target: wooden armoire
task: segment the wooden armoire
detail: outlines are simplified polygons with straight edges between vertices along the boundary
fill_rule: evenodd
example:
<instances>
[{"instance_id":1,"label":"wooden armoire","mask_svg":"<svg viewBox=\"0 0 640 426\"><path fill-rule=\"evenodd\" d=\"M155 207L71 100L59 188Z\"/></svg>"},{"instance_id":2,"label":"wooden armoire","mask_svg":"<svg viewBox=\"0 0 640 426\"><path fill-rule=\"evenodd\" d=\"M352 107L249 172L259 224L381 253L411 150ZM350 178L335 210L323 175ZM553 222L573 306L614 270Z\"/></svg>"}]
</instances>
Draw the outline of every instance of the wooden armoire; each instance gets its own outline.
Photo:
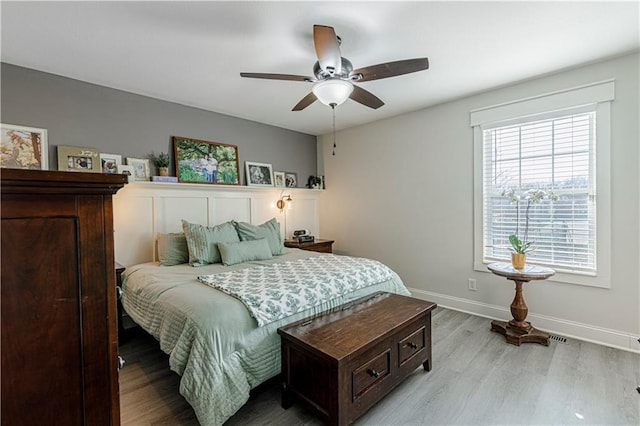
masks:
<instances>
[{"instance_id":1,"label":"wooden armoire","mask_svg":"<svg viewBox=\"0 0 640 426\"><path fill-rule=\"evenodd\" d=\"M112 195L125 185L126 175L2 169L0 173L1 259L1 421L3 425L33 424L62 425L119 425L118 353L114 256Z\"/></svg>"}]
</instances>

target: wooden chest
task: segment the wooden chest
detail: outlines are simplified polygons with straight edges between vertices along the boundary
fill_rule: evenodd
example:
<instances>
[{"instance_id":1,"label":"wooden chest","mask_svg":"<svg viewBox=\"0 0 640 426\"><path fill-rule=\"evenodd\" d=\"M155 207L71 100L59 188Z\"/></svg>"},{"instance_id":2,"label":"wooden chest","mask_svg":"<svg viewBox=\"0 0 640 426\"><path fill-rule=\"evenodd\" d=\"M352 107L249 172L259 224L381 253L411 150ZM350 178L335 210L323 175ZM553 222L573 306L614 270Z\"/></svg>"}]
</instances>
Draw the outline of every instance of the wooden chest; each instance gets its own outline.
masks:
<instances>
[{"instance_id":1,"label":"wooden chest","mask_svg":"<svg viewBox=\"0 0 640 426\"><path fill-rule=\"evenodd\" d=\"M432 359L431 340L431 312L437 304L409 297L385 293L378 293L317 316L288 325L277 330L282 340L282 368L283 382L282 405L286 409L296 400L304 403L312 409L328 424L349 425L395 387L408 375L422 364L426 371L430 371Z\"/></svg>"}]
</instances>

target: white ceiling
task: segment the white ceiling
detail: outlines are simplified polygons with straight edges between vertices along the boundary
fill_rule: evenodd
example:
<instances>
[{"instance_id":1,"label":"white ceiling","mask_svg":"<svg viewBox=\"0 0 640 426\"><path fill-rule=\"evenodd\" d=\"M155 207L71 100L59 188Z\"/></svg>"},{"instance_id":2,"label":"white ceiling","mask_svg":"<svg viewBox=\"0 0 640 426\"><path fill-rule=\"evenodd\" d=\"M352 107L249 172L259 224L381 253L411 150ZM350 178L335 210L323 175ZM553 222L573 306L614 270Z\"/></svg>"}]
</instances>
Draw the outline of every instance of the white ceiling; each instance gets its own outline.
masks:
<instances>
[{"instance_id":1,"label":"white ceiling","mask_svg":"<svg viewBox=\"0 0 640 426\"><path fill-rule=\"evenodd\" d=\"M389 61L428 56L430 70L360 84L387 103L376 111L350 100L336 109L336 126L341 129L416 110L481 91L639 49L639 2L328 2L11 2L1 1L2 42L1 61L123 90L316 135L331 132L331 109L317 102L299 113L290 109L311 90L311 83L240 78L240 71L310 75L316 58L312 38L313 24L332 25L342 40L341 53L357 68Z\"/></svg>"}]
</instances>

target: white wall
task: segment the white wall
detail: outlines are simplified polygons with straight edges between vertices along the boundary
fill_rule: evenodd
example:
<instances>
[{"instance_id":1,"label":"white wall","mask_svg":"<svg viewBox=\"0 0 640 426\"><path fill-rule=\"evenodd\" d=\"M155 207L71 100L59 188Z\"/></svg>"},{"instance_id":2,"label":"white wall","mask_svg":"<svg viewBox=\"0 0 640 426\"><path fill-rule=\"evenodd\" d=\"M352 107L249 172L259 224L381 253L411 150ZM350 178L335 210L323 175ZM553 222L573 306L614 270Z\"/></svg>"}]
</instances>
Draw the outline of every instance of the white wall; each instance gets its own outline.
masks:
<instances>
[{"instance_id":1,"label":"white wall","mask_svg":"<svg viewBox=\"0 0 640 426\"><path fill-rule=\"evenodd\" d=\"M613 78L616 82L616 98L612 105L611 175L612 263L611 288L605 289L548 281L527 283L525 293L531 323L543 329L636 351L640 350L637 340L640 330L640 302L638 268L640 253L637 238L640 231L639 187L640 183L639 79L639 55L633 54L494 90L434 107L338 132L336 157L331 156L332 135L319 137L322 155L319 159L320 173L325 175L327 189L322 196L321 225L325 237L335 239L334 250L347 254L370 257L383 261L397 271L416 296L433 300L442 305L494 318L510 319L509 306L514 296L513 283L488 273L473 271L473 136L469 121L470 110ZM468 278L476 278L478 291L468 291Z\"/></svg>"}]
</instances>

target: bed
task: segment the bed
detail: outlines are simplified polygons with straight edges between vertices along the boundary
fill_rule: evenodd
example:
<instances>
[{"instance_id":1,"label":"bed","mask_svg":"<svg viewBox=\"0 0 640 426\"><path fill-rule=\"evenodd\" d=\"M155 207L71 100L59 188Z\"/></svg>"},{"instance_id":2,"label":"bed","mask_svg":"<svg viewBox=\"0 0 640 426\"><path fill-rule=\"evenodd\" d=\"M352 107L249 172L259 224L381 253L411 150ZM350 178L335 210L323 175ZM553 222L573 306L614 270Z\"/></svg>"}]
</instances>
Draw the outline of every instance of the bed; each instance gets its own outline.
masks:
<instances>
[{"instance_id":1,"label":"bed","mask_svg":"<svg viewBox=\"0 0 640 426\"><path fill-rule=\"evenodd\" d=\"M289 316L258 326L258 321L248 309L246 303L205 283L203 277L213 278L228 275L234 271L245 273L315 260L332 261L335 257L317 258L331 255L288 248L283 250L284 254L265 260L254 260L227 266L220 263L206 265L195 268L188 263L165 267L156 261L127 267L123 277L123 307L133 320L160 342L160 349L169 355L170 368L181 376L180 392L193 408L201 425L221 425L248 401L250 390L280 373L280 341L277 331L278 327L341 305L355 299L380 291L410 295L398 276L391 270L387 279L369 286L355 289L316 306L299 311Z\"/></svg>"}]
</instances>

